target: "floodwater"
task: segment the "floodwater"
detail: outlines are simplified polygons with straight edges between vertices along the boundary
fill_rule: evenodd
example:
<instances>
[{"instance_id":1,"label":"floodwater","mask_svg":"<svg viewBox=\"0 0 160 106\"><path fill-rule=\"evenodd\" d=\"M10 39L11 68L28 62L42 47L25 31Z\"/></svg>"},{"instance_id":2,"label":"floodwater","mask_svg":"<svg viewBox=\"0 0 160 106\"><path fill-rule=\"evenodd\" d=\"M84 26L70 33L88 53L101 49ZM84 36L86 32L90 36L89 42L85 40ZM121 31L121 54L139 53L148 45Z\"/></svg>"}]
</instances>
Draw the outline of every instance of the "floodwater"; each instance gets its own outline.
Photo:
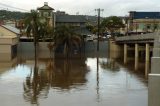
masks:
<instances>
[{"instance_id":1,"label":"floodwater","mask_svg":"<svg viewBox=\"0 0 160 106\"><path fill-rule=\"evenodd\" d=\"M54 106L52 105L59 106L148 106L148 91L147 80L145 79L143 74L138 72L143 70L141 69L137 71L132 70L132 66L128 66L124 65L122 61L105 57L100 55L98 56L94 55L90 56L89 55L83 56L79 58L73 58L68 60L60 58L55 59L53 58L39 58L37 67L35 67L33 58L28 56L24 58L23 54L15 58L9 62L0 62L0 106Z\"/></svg>"}]
</instances>

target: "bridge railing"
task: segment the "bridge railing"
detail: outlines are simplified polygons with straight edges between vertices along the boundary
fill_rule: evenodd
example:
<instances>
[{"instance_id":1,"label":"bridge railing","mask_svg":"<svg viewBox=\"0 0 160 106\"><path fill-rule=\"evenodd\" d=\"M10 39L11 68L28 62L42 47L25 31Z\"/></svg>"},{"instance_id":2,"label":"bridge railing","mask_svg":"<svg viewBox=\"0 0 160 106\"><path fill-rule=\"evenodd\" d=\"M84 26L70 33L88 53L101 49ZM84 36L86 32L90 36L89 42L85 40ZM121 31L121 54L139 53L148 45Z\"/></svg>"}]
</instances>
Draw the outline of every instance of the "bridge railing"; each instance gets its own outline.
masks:
<instances>
[{"instance_id":1,"label":"bridge railing","mask_svg":"<svg viewBox=\"0 0 160 106\"><path fill-rule=\"evenodd\" d=\"M115 37L115 40L118 41L122 42L125 41L133 41L146 40L154 40L155 35L157 35L157 33L148 33L150 34L145 34L135 35L125 36L119 37Z\"/></svg>"}]
</instances>

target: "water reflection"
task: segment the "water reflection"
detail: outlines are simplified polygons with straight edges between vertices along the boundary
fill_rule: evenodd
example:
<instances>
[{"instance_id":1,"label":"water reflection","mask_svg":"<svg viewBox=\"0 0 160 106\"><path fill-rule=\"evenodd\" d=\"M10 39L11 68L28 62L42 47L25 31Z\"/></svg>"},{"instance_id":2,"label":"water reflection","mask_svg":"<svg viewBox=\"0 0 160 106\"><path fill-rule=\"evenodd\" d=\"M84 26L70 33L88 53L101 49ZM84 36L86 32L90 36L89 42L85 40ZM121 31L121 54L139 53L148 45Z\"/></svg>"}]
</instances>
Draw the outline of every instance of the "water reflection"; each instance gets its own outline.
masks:
<instances>
[{"instance_id":1,"label":"water reflection","mask_svg":"<svg viewBox=\"0 0 160 106\"><path fill-rule=\"evenodd\" d=\"M151 62L147 61L145 63L145 77L148 78L148 74L150 73L150 63Z\"/></svg>"},{"instance_id":2,"label":"water reflection","mask_svg":"<svg viewBox=\"0 0 160 106\"><path fill-rule=\"evenodd\" d=\"M7 67L0 76L0 101L2 106L29 106L31 105L48 106L54 105L59 106L65 106L63 105L72 106L116 106L120 105L127 106L147 106L147 85L143 76L139 75L138 71L134 71L134 60L132 63L124 65L123 61L119 61L111 56L107 58L102 55L98 55L93 53L95 55L86 54L87 57L78 58L75 59L73 58L69 60L63 59L54 59L48 55L43 52L46 58L42 58L39 54L39 60L36 68L34 64L33 55L27 51L25 55L21 54L21 57L17 59L16 63L13 62L5 67ZM0 67L0 70L3 70L5 68ZM133 69L132 71L131 66Z\"/></svg>"},{"instance_id":3,"label":"water reflection","mask_svg":"<svg viewBox=\"0 0 160 106\"><path fill-rule=\"evenodd\" d=\"M137 71L139 67L139 63L138 65L139 61L138 57L135 57L135 70Z\"/></svg>"},{"instance_id":4,"label":"water reflection","mask_svg":"<svg viewBox=\"0 0 160 106\"><path fill-rule=\"evenodd\" d=\"M97 88L96 86L97 93L97 97L98 103L100 101L100 97L99 88L99 53L97 56L97 71L96 76Z\"/></svg>"},{"instance_id":5,"label":"water reflection","mask_svg":"<svg viewBox=\"0 0 160 106\"><path fill-rule=\"evenodd\" d=\"M114 72L119 71L119 67L120 68L118 64L115 60L116 59L108 59L105 61L100 62L100 66L104 69L106 69Z\"/></svg>"},{"instance_id":6,"label":"water reflection","mask_svg":"<svg viewBox=\"0 0 160 106\"><path fill-rule=\"evenodd\" d=\"M17 63L18 59L17 58L13 58L15 59L11 59L10 61L0 61L0 74L8 70L12 69L12 68L17 66L18 62ZM4 55L0 55L0 59L1 57L2 56L3 58Z\"/></svg>"},{"instance_id":7,"label":"water reflection","mask_svg":"<svg viewBox=\"0 0 160 106\"><path fill-rule=\"evenodd\" d=\"M82 85L86 83L87 80L86 80L85 76L87 72L88 72L87 67L85 63L85 60L79 60L81 61L75 60L71 60L73 61L67 60L60 60L55 62L57 63L55 64L56 68L55 73L55 77L53 78L52 85L54 87L59 87L61 89L69 89L77 86L78 85ZM76 86L74 86L75 84L76 84Z\"/></svg>"},{"instance_id":8,"label":"water reflection","mask_svg":"<svg viewBox=\"0 0 160 106\"><path fill-rule=\"evenodd\" d=\"M42 60L45 61L45 68L35 67L31 68L30 70L30 74L27 76L25 81L23 85L24 91L24 99L31 102L33 104L38 104L38 98L43 97L41 98L46 98L48 97L49 89L52 88L62 91L67 91L71 89L76 88L78 91L78 86L81 86L85 84L87 80L86 78L86 74L88 71L87 67L85 63L85 59L77 60L72 60L72 61L67 59L61 60L63 59L59 60L58 59L54 61L53 59L48 59L50 60Z\"/></svg>"},{"instance_id":9,"label":"water reflection","mask_svg":"<svg viewBox=\"0 0 160 106\"><path fill-rule=\"evenodd\" d=\"M43 85L44 83L43 84L39 78L38 71L37 67L36 69L35 67L33 71L31 70L30 76L29 74L26 78L26 80L23 85L24 91L24 97L27 101L31 101L32 105L33 103L38 104L37 101L38 96L40 95L40 91L41 91L43 90L45 91L46 90L49 91L47 89L44 90L44 88L46 86ZM32 76L32 71L33 73L33 79ZM46 95L45 93L44 95Z\"/></svg>"}]
</instances>

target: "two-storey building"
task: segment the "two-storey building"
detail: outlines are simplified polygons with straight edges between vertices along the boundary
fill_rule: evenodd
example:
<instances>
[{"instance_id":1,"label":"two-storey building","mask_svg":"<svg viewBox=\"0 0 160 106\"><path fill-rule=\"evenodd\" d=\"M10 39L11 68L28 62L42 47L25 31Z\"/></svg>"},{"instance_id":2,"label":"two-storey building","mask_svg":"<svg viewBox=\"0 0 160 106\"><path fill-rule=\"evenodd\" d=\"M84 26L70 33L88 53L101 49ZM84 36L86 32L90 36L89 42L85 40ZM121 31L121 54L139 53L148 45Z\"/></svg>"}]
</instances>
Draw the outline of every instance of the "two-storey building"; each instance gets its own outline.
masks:
<instances>
[{"instance_id":1,"label":"two-storey building","mask_svg":"<svg viewBox=\"0 0 160 106\"><path fill-rule=\"evenodd\" d=\"M131 11L129 14L129 29L130 31L139 32L153 32L158 31L160 27L159 22L160 24L160 12L141 12Z\"/></svg>"},{"instance_id":2,"label":"two-storey building","mask_svg":"<svg viewBox=\"0 0 160 106\"><path fill-rule=\"evenodd\" d=\"M87 20L85 16L79 15L71 15L67 14L63 11L60 11L54 12L54 9L52 7L48 6L48 3L46 2L44 2L44 6L41 7L37 9L39 13L39 16L42 17L46 17L48 19L49 25L53 27L53 28L60 25L64 25L73 26L77 29L76 31L78 34L85 35L91 34L91 32L86 29L86 24Z\"/></svg>"}]
</instances>

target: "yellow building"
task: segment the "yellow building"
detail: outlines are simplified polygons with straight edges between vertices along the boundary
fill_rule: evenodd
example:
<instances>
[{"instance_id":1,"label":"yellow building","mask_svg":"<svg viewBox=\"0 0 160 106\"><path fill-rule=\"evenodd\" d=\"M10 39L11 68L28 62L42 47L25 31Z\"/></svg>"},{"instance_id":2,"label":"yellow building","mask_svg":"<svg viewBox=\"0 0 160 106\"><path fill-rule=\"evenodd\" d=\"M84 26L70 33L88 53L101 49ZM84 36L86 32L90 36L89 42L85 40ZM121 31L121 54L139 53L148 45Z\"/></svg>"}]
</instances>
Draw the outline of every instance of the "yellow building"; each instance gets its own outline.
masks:
<instances>
[{"instance_id":1,"label":"yellow building","mask_svg":"<svg viewBox=\"0 0 160 106\"><path fill-rule=\"evenodd\" d=\"M1 58L0 56L0 61L9 61L16 57L17 53L17 45L19 41L19 37L18 37L20 33L21 32L17 29L11 26L5 25L1 25L0 28L0 54Z\"/></svg>"}]
</instances>

